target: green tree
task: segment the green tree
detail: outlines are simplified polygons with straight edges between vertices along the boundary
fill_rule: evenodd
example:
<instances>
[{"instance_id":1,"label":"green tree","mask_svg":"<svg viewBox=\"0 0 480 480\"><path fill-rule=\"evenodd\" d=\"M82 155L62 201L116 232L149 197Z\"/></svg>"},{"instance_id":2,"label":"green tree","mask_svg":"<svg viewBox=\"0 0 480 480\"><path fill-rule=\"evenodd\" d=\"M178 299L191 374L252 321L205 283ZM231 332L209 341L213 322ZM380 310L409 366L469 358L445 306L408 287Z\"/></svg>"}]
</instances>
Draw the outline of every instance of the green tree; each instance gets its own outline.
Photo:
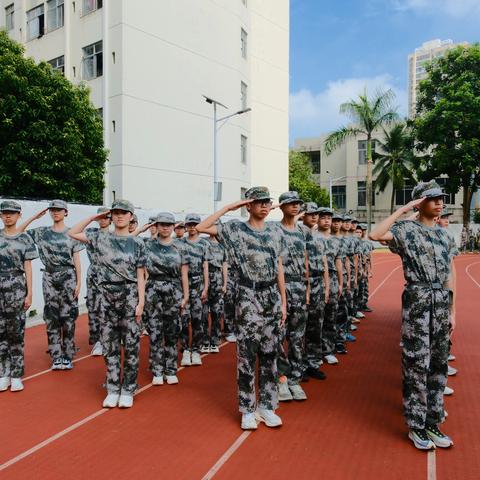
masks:
<instances>
[{"instance_id":1,"label":"green tree","mask_svg":"<svg viewBox=\"0 0 480 480\"><path fill-rule=\"evenodd\" d=\"M102 201L106 155L103 143L103 132L102 121L93 105L89 102L89 90L84 86L75 86L44 61L37 65L33 59L25 58L23 47L9 38L5 31L0 31L0 196L43 198L48 199L60 197L68 201L98 203Z\"/></svg>"},{"instance_id":2,"label":"green tree","mask_svg":"<svg viewBox=\"0 0 480 480\"><path fill-rule=\"evenodd\" d=\"M446 187L447 193L457 193L463 186L463 223L467 226L470 219L470 205L473 194L478 188L480 180L480 45L476 44L469 47L458 47L449 51L444 57L438 59L426 66L427 78L420 83L417 107L417 115L414 121L417 148L423 155L417 159L417 167L422 173L423 179L431 179L445 173L449 178Z\"/></svg>"},{"instance_id":3,"label":"green tree","mask_svg":"<svg viewBox=\"0 0 480 480\"><path fill-rule=\"evenodd\" d=\"M289 189L293 191L297 191L302 199L306 202L314 202L321 206L329 206L329 197L328 192L317 184L313 176L312 167L308 156L300 152L290 151L289 154Z\"/></svg>"},{"instance_id":4,"label":"green tree","mask_svg":"<svg viewBox=\"0 0 480 480\"><path fill-rule=\"evenodd\" d=\"M372 222L372 202L373 198L372 179L372 136L374 131L385 126L390 124L398 119L398 115L395 108L392 105L395 95L392 90L383 91L379 90L370 99L366 90L359 96L358 100L354 100L344 103L340 106L340 113L347 115L350 119L353 125L343 127L331 133L325 141L324 149L326 154L330 154L350 137L355 137L360 134L366 136L367 146L367 176L366 181L367 211L368 231Z\"/></svg>"},{"instance_id":5,"label":"green tree","mask_svg":"<svg viewBox=\"0 0 480 480\"><path fill-rule=\"evenodd\" d=\"M405 123L396 123L390 130L383 129L385 138L382 140L376 139L376 149L373 153L373 158L375 162L373 169L373 174L376 178L375 183L376 187L380 192L384 192L387 186L391 183L392 189L390 208L390 213L393 213L395 202L395 196L397 191L404 188L405 184L405 180L414 181L413 164L414 155L413 140L410 130Z\"/></svg>"}]
</instances>

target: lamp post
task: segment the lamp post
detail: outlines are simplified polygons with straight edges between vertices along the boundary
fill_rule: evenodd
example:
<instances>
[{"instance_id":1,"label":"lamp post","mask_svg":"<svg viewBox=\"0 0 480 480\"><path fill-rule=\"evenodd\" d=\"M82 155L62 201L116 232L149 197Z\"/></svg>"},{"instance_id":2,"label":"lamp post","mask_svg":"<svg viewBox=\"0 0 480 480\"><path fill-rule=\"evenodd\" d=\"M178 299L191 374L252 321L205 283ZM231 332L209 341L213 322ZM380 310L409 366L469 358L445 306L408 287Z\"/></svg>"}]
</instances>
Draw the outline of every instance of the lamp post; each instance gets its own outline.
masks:
<instances>
[{"instance_id":1,"label":"lamp post","mask_svg":"<svg viewBox=\"0 0 480 480\"><path fill-rule=\"evenodd\" d=\"M346 176L339 177L337 178L333 178L328 170L327 169L326 173L330 174L329 179L329 197L330 209L334 208L333 207L332 193L333 187L333 183L335 182L346 178Z\"/></svg>"},{"instance_id":2,"label":"lamp post","mask_svg":"<svg viewBox=\"0 0 480 480\"><path fill-rule=\"evenodd\" d=\"M234 116L243 114L251 111L251 108L246 108L220 118L217 117L217 106L220 106L226 109L229 109L224 104L205 95L203 95L205 101L213 106L214 113L213 116L213 127L214 132L213 139L213 210L214 212L218 210L218 203L222 198L222 184L218 180L218 147L217 142L219 129L225 124L227 120ZM217 126L220 122L225 122L221 125Z\"/></svg>"}]
</instances>

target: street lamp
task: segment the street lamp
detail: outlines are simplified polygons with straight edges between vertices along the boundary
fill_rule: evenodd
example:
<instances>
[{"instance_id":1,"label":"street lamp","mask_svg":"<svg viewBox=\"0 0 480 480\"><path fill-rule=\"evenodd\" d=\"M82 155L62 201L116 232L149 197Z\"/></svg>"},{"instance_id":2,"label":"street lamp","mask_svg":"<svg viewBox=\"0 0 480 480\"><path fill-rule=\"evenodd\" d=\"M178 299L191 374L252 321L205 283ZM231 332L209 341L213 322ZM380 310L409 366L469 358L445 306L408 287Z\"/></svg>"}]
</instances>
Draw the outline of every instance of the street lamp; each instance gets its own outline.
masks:
<instances>
[{"instance_id":1,"label":"street lamp","mask_svg":"<svg viewBox=\"0 0 480 480\"><path fill-rule=\"evenodd\" d=\"M217 106L220 106L226 109L229 109L224 104L205 95L202 95L207 103L213 105L214 114L213 119L214 134L213 141L213 210L214 212L218 210L218 203L222 198L222 183L218 181L218 157L217 153L218 149L217 144L217 135L219 130L226 122L230 118L234 116L243 114L251 111L251 108L243 109L223 117L217 118ZM216 126L221 122L225 122L218 127Z\"/></svg>"},{"instance_id":2,"label":"street lamp","mask_svg":"<svg viewBox=\"0 0 480 480\"><path fill-rule=\"evenodd\" d=\"M332 195L333 185L334 182L347 178L346 176L339 177L337 178L333 178L328 170L325 172L328 174L330 174L329 179L329 193L330 205L330 209L334 208L333 207Z\"/></svg>"}]
</instances>

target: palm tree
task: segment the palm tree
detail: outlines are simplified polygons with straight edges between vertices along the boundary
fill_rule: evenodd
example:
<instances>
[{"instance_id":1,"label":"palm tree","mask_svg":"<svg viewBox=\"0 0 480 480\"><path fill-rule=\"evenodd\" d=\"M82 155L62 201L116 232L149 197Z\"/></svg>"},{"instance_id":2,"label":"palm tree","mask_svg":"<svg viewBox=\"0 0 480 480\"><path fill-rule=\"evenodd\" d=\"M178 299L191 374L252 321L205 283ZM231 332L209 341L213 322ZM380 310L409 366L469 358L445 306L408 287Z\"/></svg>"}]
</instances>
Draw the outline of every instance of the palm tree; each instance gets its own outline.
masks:
<instances>
[{"instance_id":1,"label":"palm tree","mask_svg":"<svg viewBox=\"0 0 480 480\"><path fill-rule=\"evenodd\" d=\"M392 105L395 93L390 89L386 91L379 90L374 94L373 98L369 98L366 90L359 96L358 100L354 100L344 103L340 106L340 113L345 114L351 119L353 125L346 127L342 127L338 130L331 133L325 141L324 149L326 154L328 155L345 142L349 138L362 134L366 136L367 144L367 174L366 183L368 232L370 230L372 219L372 135L375 130L390 124L398 119L398 115Z\"/></svg>"},{"instance_id":2,"label":"palm tree","mask_svg":"<svg viewBox=\"0 0 480 480\"><path fill-rule=\"evenodd\" d=\"M383 129L385 137L383 141L376 139L376 146L378 146L373 154L373 158L375 162L373 169L373 173L376 177L376 186L382 193L390 182L392 184L391 205L390 213L394 212L395 196L397 191L405 187L405 180L415 181L413 170L414 150L412 140L409 129L405 123L397 123L389 130Z\"/></svg>"}]
</instances>

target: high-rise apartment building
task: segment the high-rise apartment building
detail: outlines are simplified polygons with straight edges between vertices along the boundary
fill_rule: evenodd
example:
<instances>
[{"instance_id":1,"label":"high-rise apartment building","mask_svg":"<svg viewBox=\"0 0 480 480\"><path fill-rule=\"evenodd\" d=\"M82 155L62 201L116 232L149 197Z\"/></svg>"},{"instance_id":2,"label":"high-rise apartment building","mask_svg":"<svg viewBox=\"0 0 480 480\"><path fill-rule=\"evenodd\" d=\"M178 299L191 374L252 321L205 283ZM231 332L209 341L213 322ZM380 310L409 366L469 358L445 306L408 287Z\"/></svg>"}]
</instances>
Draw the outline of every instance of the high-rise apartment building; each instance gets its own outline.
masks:
<instances>
[{"instance_id":1,"label":"high-rise apartment building","mask_svg":"<svg viewBox=\"0 0 480 480\"><path fill-rule=\"evenodd\" d=\"M408 55L408 114L410 118L414 117L416 112L417 94L419 84L421 80L425 79L426 73L425 64L439 57L444 56L447 51L460 45L467 46L468 42L455 43L451 40L444 40L437 39L425 42L420 47L415 49L414 53Z\"/></svg>"},{"instance_id":2,"label":"high-rise apartment building","mask_svg":"<svg viewBox=\"0 0 480 480\"><path fill-rule=\"evenodd\" d=\"M6 28L12 38L24 44L27 56L47 61L74 83L84 82L91 88L91 99L104 119L105 143L110 152L106 178L105 203L119 197L131 199L137 206L175 211L211 212L213 205L213 108L202 95L218 100L229 108L218 107L219 118L249 107L250 112L234 116L225 123L218 123L218 173L224 195L219 205L238 199L242 191L255 184L268 185L276 197L288 187L289 14L289 0L0 0L0 27Z\"/></svg>"}]
</instances>

